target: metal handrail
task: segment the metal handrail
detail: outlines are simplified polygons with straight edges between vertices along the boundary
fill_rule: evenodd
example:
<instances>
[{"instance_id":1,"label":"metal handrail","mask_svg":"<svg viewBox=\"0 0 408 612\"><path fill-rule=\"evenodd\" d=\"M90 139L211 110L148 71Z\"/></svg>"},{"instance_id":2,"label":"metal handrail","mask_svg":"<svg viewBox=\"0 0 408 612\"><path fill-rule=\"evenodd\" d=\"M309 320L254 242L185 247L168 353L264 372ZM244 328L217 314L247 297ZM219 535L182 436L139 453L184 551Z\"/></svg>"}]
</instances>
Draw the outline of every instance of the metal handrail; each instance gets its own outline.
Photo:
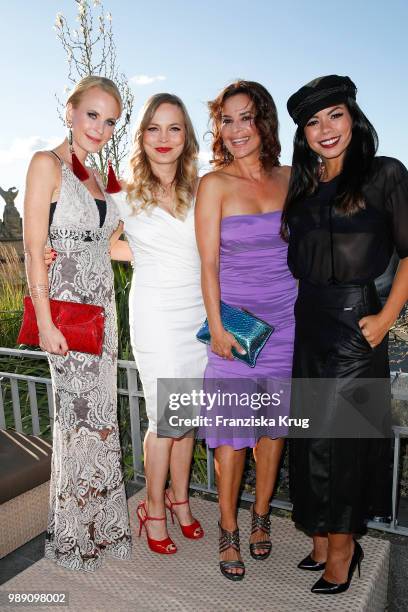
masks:
<instances>
[{"instance_id":1,"label":"metal handrail","mask_svg":"<svg viewBox=\"0 0 408 612\"><path fill-rule=\"evenodd\" d=\"M139 400L145 396L139 386L135 361L118 360L118 368L126 371L127 383L127 388L117 388L118 395L128 397L129 404L134 480L144 479L142 455L142 447ZM0 384L6 379L10 380L15 430L22 432L20 401L18 384L19 380L27 383L29 396L33 433L38 436L40 430L37 400L37 384L46 385L50 424L52 424L54 407L53 400L51 379L47 378L9 372L0 372ZM393 430L395 442L394 449L392 495L392 517L390 523L372 521L368 523L369 527L401 535L408 536L408 527L398 525L398 490L401 437L408 437L408 426L393 426ZM207 485L192 483L191 489L217 495L214 468L214 451L207 446ZM408 374L401 372L391 372L391 390L393 399L408 400L408 390L402 389L399 383L408 381ZM39 359L47 359L47 353L40 351L4 348L0 347L0 355L12 357L25 357ZM271 502L271 506L290 511L292 507L290 502L274 497ZM5 428L5 417L2 392L0 392L0 428ZM254 501L254 496L244 492L240 498L249 501Z\"/></svg>"}]
</instances>

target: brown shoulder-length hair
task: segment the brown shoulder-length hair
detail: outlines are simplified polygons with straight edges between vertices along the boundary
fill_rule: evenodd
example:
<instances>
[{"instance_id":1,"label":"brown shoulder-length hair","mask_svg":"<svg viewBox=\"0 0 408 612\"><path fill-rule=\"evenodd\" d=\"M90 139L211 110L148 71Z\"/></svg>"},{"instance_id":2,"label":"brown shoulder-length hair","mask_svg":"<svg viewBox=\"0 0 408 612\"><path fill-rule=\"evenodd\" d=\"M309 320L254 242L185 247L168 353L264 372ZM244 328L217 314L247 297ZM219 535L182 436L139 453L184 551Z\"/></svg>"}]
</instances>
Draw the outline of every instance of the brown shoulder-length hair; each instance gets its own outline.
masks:
<instances>
[{"instance_id":1,"label":"brown shoulder-length hair","mask_svg":"<svg viewBox=\"0 0 408 612\"><path fill-rule=\"evenodd\" d=\"M213 158L210 163L217 169L223 168L231 163L234 158L224 145L221 132L222 126L222 108L227 99L238 94L247 94L254 104L255 116L254 121L260 136L262 145L260 159L263 169L269 171L274 167L280 165L279 158L281 151L281 147L278 134L279 126L276 106L272 97L265 87L254 81L237 80L224 88L214 100L207 102L210 113Z\"/></svg>"},{"instance_id":2,"label":"brown shoulder-length hair","mask_svg":"<svg viewBox=\"0 0 408 612\"><path fill-rule=\"evenodd\" d=\"M191 208L196 188L198 173L197 163L199 147L192 122L184 104L178 96L168 93L158 93L148 99L141 111L130 157L128 178L126 188L129 203L135 213L157 206L157 193L160 186L160 181L153 172L143 146L143 134L152 120L156 111L162 104L167 103L179 107L183 114L185 127L185 142L183 151L179 159L174 181L176 200L175 216L181 219L185 218L189 208Z\"/></svg>"}]
</instances>

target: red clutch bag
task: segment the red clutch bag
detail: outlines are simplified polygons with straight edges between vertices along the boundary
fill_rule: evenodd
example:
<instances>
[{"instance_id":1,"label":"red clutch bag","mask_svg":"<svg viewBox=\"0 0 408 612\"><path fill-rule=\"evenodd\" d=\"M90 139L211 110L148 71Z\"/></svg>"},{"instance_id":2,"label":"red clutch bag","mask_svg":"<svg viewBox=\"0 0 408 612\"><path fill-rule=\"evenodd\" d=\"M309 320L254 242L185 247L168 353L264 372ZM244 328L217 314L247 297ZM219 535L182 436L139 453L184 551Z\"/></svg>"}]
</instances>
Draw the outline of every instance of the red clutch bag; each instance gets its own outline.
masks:
<instances>
[{"instance_id":1,"label":"red clutch bag","mask_svg":"<svg viewBox=\"0 0 408 612\"><path fill-rule=\"evenodd\" d=\"M69 350L101 355L103 346L104 326L104 320L105 316L103 307L95 305L50 299L51 314L53 322L65 337ZM39 346L39 335L35 311L31 297L27 296L24 299L24 311L22 325L17 340L19 344Z\"/></svg>"}]
</instances>

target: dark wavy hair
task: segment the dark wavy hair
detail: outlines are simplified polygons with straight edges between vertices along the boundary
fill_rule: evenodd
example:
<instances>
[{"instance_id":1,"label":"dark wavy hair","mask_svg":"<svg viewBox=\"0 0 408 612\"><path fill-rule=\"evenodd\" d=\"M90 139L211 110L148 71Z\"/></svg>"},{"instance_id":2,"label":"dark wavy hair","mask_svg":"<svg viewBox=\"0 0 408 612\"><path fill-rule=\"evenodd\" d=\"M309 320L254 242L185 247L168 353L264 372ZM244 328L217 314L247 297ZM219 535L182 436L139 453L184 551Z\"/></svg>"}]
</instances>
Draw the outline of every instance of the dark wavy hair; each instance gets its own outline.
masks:
<instances>
[{"instance_id":1,"label":"dark wavy hair","mask_svg":"<svg viewBox=\"0 0 408 612\"><path fill-rule=\"evenodd\" d=\"M362 189L378 147L378 136L375 129L353 98L349 97L345 103L352 119L352 134L351 141L346 151L335 202L335 209L345 215L352 215L365 207ZM288 192L282 214L281 237L288 241L288 213L295 203L302 200L316 191L319 182L320 162L318 155L308 146L303 127L298 127L294 137L294 146L291 175Z\"/></svg>"},{"instance_id":2,"label":"dark wavy hair","mask_svg":"<svg viewBox=\"0 0 408 612\"><path fill-rule=\"evenodd\" d=\"M246 94L253 101L255 109L254 121L260 136L262 145L260 160L264 170L269 171L274 167L280 165L279 160L281 149L278 133L279 128L276 105L270 93L260 83L242 80L237 80L224 88L214 100L207 103L210 113L213 158L211 162L217 170L230 164L234 158L224 145L221 133L222 121L222 108L227 99L238 94Z\"/></svg>"}]
</instances>

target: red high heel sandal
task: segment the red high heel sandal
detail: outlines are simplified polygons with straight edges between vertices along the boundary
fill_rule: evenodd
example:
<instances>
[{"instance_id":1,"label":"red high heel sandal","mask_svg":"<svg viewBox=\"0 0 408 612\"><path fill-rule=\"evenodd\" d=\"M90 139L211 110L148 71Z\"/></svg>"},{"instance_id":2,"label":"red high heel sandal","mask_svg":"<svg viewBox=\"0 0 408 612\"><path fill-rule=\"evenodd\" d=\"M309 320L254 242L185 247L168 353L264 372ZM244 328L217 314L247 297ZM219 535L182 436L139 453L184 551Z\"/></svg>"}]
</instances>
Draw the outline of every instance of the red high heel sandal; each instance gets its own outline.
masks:
<instances>
[{"instance_id":1,"label":"red high heel sandal","mask_svg":"<svg viewBox=\"0 0 408 612\"><path fill-rule=\"evenodd\" d=\"M139 536L140 538L143 526L145 527L148 545L151 551L161 554L173 554L177 552L177 548L174 542L168 537L162 540L157 540L150 538L146 524L147 520L161 521L166 519L166 517L153 517L149 516L146 507L146 501L141 501L138 506L136 511L139 522ZM144 516L142 515L142 511L144 512Z\"/></svg>"},{"instance_id":2,"label":"red high heel sandal","mask_svg":"<svg viewBox=\"0 0 408 612\"><path fill-rule=\"evenodd\" d=\"M187 538L196 540L202 538L204 535L204 531L200 524L198 520L195 519L190 525L182 525L179 520L180 527L184 536ZM190 500L186 500L181 502L171 502L167 489L165 492L165 506L170 512L173 525L174 523L174 513L173 506L188 504ZM168 503L167 505L166 500Z\"/></svg>"}]
</instances>

